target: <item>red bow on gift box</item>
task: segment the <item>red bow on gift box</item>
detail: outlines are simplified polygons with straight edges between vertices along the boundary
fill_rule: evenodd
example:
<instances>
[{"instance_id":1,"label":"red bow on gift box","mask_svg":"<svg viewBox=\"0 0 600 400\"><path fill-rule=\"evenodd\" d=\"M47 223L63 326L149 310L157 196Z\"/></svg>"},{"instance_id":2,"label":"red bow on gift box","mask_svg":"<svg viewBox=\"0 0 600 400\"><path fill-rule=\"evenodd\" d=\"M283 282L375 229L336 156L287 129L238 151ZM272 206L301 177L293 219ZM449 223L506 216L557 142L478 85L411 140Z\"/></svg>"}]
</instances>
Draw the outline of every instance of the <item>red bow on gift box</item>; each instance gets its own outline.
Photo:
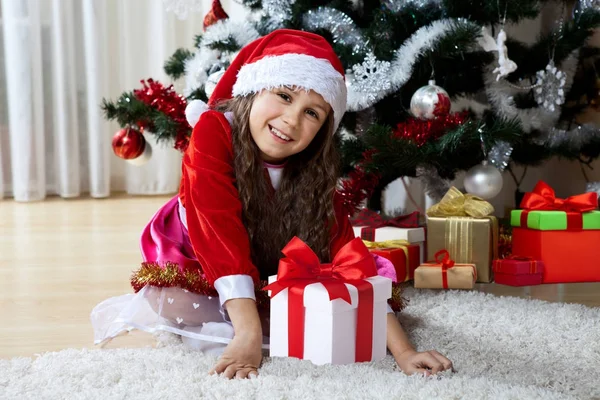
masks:
<instances>
[{"instance_id":1,"label":"red bow on gift box","mask_svg":"<svg viewBox=\"0 0 600 400\"><path fill-rule=\"evenodd\" d=\"M411 228L415 228L419 227L419 212L415 211L409 214L403 215L389 219L385 219L377 212L367 209L362 209L355 217L350 219L350 222L355 226L364 226L361 231L361 237L363 240L374 241L375 230L382 227Z\"/></svg>"},{"instance_id":2,"label":"red bow on gift box","mask_svg":"<svg viewBox=\"0 0 600 400\"><path fill-rule=\"evenodd\" d=\"M321 283L328 292L330 300L341 299L351 304L350 292L344 283L349 283L357 287L359 294L357 316L356 361L370 361L372 357L372 340L374 295L372 285L363 279L377 275L377 269L373 258L369 251L360 238L356 238L349 242L338 251L331 263L321 264L318 257L307 244L295 236L285 247L282 251L286 257L280 260L278 272L276 281L266 286L263 290L272 290L271 297L275 296L284 289L289 289L288 308L289 356L302 358L304 353L304 288L310 284Z\"/></svg>"},{"instance_id":3,"label":"red bow on gift box","mask_svg":"<svg viewBox=\"0 0 600 400\"><path fill-rule=\"evenodd\" d=\"M598 206L598 195L594 192L590 192L572 196L565 199L557 198L553 189L545 182L539 180L532 192L526 193L522 199L520 207L524 209L535 210L552 210L572 212L585 212L595 210Z\"/></svg>"},{"instance_id":4,"label":"red bow on gift box","mask_svg":"<svg viewBox=\"0 0 600 400\"><path fill-rule=\"evenodd\" d=\"M525 194L521 202L520 207L526 210L521 213L521 226L527 226L528 211L538 210L539 211L565 211L567 214L567 230L581 230L583 227L583 219L581 213L595 210L598 206L598 195L594 192L590 192L571 196L565 199L557 198L553 189L545 182L539 181L534 188L534 190Z\"/></svg>"},{"instance_id":5,"label":"red bow on gift box","mask_svg":"<svg viewBox=\"0 0 600 400\"><path fill-rule=\"evenodd\" d=\"M451 259L448 250L442 249L435 254L435 259L436 263L441 265L442 269L442 276L443 288L446 289L448 288L448 284L447 271L455 265L455 261Z\"/></svg>"}]
</instances>

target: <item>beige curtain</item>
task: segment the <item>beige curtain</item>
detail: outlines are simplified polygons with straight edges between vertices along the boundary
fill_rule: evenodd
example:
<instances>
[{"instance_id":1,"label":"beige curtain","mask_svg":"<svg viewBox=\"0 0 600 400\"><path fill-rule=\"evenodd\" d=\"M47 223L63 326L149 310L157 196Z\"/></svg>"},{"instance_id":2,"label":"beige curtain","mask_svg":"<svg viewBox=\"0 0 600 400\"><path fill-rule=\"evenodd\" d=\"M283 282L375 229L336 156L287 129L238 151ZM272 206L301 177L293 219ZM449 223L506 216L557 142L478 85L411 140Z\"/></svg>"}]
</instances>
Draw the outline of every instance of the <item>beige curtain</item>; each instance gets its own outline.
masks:
<instances>
[{"instance_id":1,"label":"beige curtain","mask_svg":"<svg viewBox=\"0 0 600 400\"><path fill-rule=\"evenodd\" d=\"M125 191L132 194L160 194L177 192L180 174L180 154L168 145L158 145L147 136L153 148L152 160L140 167L133 166L114 156L111 149L111 139L118 126L104 120L100 106L102 98L116 99L120 93L141 87L139 81L151 77L166 84L170 83L162 69L164 61L180 46L192 49L194 36L201 32L203 16L210 7L210 0L195 3L201 5L183 21L167 9L168 4L160 0L0 0L0 197L13 198L18 201L34 201L56 194L62 197L76 197L88 193L93 197L105 197L116 191ZM222 1L231 18L242 18L244 14L240 5L232 1Z\"/></svg>"}]
</instances>

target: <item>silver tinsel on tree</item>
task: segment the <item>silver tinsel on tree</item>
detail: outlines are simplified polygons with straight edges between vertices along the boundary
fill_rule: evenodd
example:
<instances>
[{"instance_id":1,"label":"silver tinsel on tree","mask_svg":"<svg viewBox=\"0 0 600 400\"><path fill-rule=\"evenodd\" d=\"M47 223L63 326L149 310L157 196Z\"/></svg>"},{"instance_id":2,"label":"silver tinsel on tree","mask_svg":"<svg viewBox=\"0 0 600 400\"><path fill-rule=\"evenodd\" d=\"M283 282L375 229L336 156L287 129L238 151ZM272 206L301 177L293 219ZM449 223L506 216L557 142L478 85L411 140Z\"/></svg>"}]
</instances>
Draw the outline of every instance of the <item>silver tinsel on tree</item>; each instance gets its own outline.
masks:
<instances>
[{"instance_id":1,"label":"silver tinsel on tree","mask_svg":"<svg viewBox=\"0 0 600 400\"><path fill-rule=\"evenodd\" d=\"M435 167L431 166L418 166L416 169L416 176L421 179L425 186L425 191L435 202L439 202L451 187L450 181L441 178L438 173Z\"/></svg>"},{"instance_id":2,"label":"silver tinsel on tree","mask_svg":"<svg viewBox=\"0 0 600 400\"><path fill-rule=\"evenodd\" d=\"M579 13L584 11L589 8L593 8L597 9L600 8L600 0L578 0L574 8L574 12Z\"/></svg>"},{"instance_id":3,"label":"silver tinsel on tree","mask_svg":"<svg viewBox=\"0 0 600 400\"><path fill-rule=\"evenodd\" d=\"M600 128L591 124L583 124L569 130L567 130L556 128L552 128L544 134L537 138L533 139L534 143L546 147L552 148L565 147L571 151L578 151L583 148L586 144L595 139L600 141Z\"/></svg>"},{"instance_id":4,"label":"silver tinsel on tree","mask_svg":"<svg viewBox=\"0 0 600 400\"><path fill-rule=\"evenodd\" d=\"M415 6L419 8L423 7L430 4L438 4L442 0L387 0L382 2L384 6L394 12L399 12L400 10L408 5Z\"/></svg>"},{"instance_id":5,"label":"silver tinsel on tree","mask_svg":"<svg viewBox=\"0 0 600 400\"><path fill-rule=\"evenodd\" d=\"M488 154L488 161L500 171L502 172L508 165L512 153L513 147L508 143L504 141L499 141L492 147Z\"/></svg>"},{"instance_id":6,"label":"silver tinsel on tree","mask_svg":"<svg viewBox=\"0 0 600 400\"><path fill-rule=\"evenodd\" d=\"M361 32L355 25L352 19L342 12L330 7L318 7L317 9L308 11L303 17L303 24L306 29L312 31L319 29L325 29L332 33L334 42L347 46L352 46L352 50L353 54L362 53L366 52L366 41Z\"/></svg>"},{"instance_id":7,"label":"silver tinsel on tree","mask_svg":"<svg viewBox=\"0 0 600 400\"><path fill-rule=\"evenodd\" d=\"M585 191L588 192L594 192L598 195L600 196L600 182L596 181L594 182L587 182Z\"/></svg>"},{"instance_id":8,"label":"silver tinsel on tree","mask_svg":"<svg viewBox=\"0 0 600 400\"><path fill-rule=\"evenodd\" d=\"M291 18L292 7L296 0L262 0L263 9L269 16L273 24L279 27L283 26L283 22Z\"/></svg>"}]
</instances>

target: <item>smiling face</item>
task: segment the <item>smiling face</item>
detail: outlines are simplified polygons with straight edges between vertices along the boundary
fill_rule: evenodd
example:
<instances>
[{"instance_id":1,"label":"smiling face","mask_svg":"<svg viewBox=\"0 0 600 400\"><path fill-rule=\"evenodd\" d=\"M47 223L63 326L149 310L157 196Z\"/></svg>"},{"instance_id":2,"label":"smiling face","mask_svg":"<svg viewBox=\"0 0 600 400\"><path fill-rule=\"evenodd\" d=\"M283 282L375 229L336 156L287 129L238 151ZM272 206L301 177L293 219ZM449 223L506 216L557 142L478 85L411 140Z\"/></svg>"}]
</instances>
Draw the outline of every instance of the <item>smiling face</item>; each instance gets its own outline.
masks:
<instances>
[{"instance_id":1,"label":"smiling face","mask_svg":"<svg viewBox=\"0 0 600 400\"><path fill-rule=\"evenodd\" d=\"M281 163L288 157L304 150L312 141L326 121L331 108L321 95L313 91L297 90L286 87L282 87L271 90L263 90L255 98L250 113L250 127L251 135L259 149L263 160L269 163Z\"/></svg>"}]
</instances>

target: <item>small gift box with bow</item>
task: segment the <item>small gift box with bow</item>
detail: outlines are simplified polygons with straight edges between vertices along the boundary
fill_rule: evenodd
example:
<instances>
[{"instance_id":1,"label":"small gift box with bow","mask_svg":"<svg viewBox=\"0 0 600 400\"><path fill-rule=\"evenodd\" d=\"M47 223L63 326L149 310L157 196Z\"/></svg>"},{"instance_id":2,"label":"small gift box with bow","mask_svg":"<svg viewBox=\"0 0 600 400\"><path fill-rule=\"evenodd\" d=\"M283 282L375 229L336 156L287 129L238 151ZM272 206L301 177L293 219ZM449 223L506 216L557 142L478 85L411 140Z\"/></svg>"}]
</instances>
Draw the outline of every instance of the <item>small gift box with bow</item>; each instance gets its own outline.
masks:
<instances>
[{"instance_id":1,"label":"small gift box with bow","mask_svg":"<svg viewBox=\"0 0 600 400\"><path fill-rule=\"evenodd\" d=\"M382 242L396 240L405 240L414 245L418 245L420 250L418 263L423 262L425 257L425 228L419 226L419 218L420 214L416 211L410 214L404 215L389 219L386 219L376 212L368 209L362 209L356 216L350 219L355 235L366 241L373 242Z\"/></svg>"},{"instance_id":2,"label":"small gift box with bow","mask_svg":"<svg viewBox=\"0 0 600 400\"><path fill-rule=\"evenodd\" d=\"M511 223L513 227L512 250L514 254L533 258L544 262L542 283L596 282L600 280L600 264L595 261L600 253L598 246L600 242L600 212L596 211L598 200L596 193L588 193L572 196L566 199L557 198L553 189L545 182L539 181L532 192L526 193L520 205L522 209L511 211Z\"/></svg>"},{"instance_id":3,"label":"small gift box with bow","mask_svg":"<svg viewBox=\"0 0 600 400\"><path fill-rule=\"evenodd\" d=\"M512 255L507 258L494 260L493 269L495 283L512 286L525 286L538 285L542 283L542 275L544 268L544 263L529 257L524 257Z\"/></svg>"},{"instance_id":4,"label":"small gift box with bow","mask_svg":"<svg viewBox=\"0 0 600 400\"><path fill-rule=\"evenodd\" d=\"M414 272L420 263L420 246L416 244L412 244L405 240L393 240L381 242L374 242L362 240L371 253L385 258L393 264L395 269L397 282L405 282L414 279Z\"/></svg>"},{"instance_id":5,"label":"small gift box with bow","mask_svg":"<svg viewBox=\"0 0 600 400\"><path fill-rule=\"evenodd\" d=\"M387 302L392 292L391 279L379 276L373 257L360 239L356 238L344 246L335 256L331 263L321 264L316 254L300 238L294 237L282 251L286 257L280 260L278 274L269 278L269 284L263 289L270 291L271 302L270 313L270 357L293 357L309 360L318 365L376 361L386 357L387 316Z\"/></svg>"},{"instance_id":6,"label":"small gift box with bow","mask_svg":"<svg viewBox=\"0 0 600 400\"><path fill-rule=\"evenodd\" d=\"M426 289L473 289L477 276L477 271L475 265L471 264L459 264L450 259L449 253L445 250L440 250L435 255L435 263L425 263L421 265L416 269L415 274L414 287Z\"/></svg>"},{"instance_id":7,"label":"small gift box with bow","mask_svg":"<svg viewBox=\"0 0 600 400\"><path fill-rule=\"evenodd\" d=\"M427 247L428 259L433 259L437 252L444 249L448 251L451 258L458 263L475 264L477 271L477 282L492 282L492 261L497 258L498 250L498 220L490 214L495 210L491 204L478 197L469 194L465 195L453 186L445 195L440 202L427 210Z\"/></svg>"}]
</instances>

